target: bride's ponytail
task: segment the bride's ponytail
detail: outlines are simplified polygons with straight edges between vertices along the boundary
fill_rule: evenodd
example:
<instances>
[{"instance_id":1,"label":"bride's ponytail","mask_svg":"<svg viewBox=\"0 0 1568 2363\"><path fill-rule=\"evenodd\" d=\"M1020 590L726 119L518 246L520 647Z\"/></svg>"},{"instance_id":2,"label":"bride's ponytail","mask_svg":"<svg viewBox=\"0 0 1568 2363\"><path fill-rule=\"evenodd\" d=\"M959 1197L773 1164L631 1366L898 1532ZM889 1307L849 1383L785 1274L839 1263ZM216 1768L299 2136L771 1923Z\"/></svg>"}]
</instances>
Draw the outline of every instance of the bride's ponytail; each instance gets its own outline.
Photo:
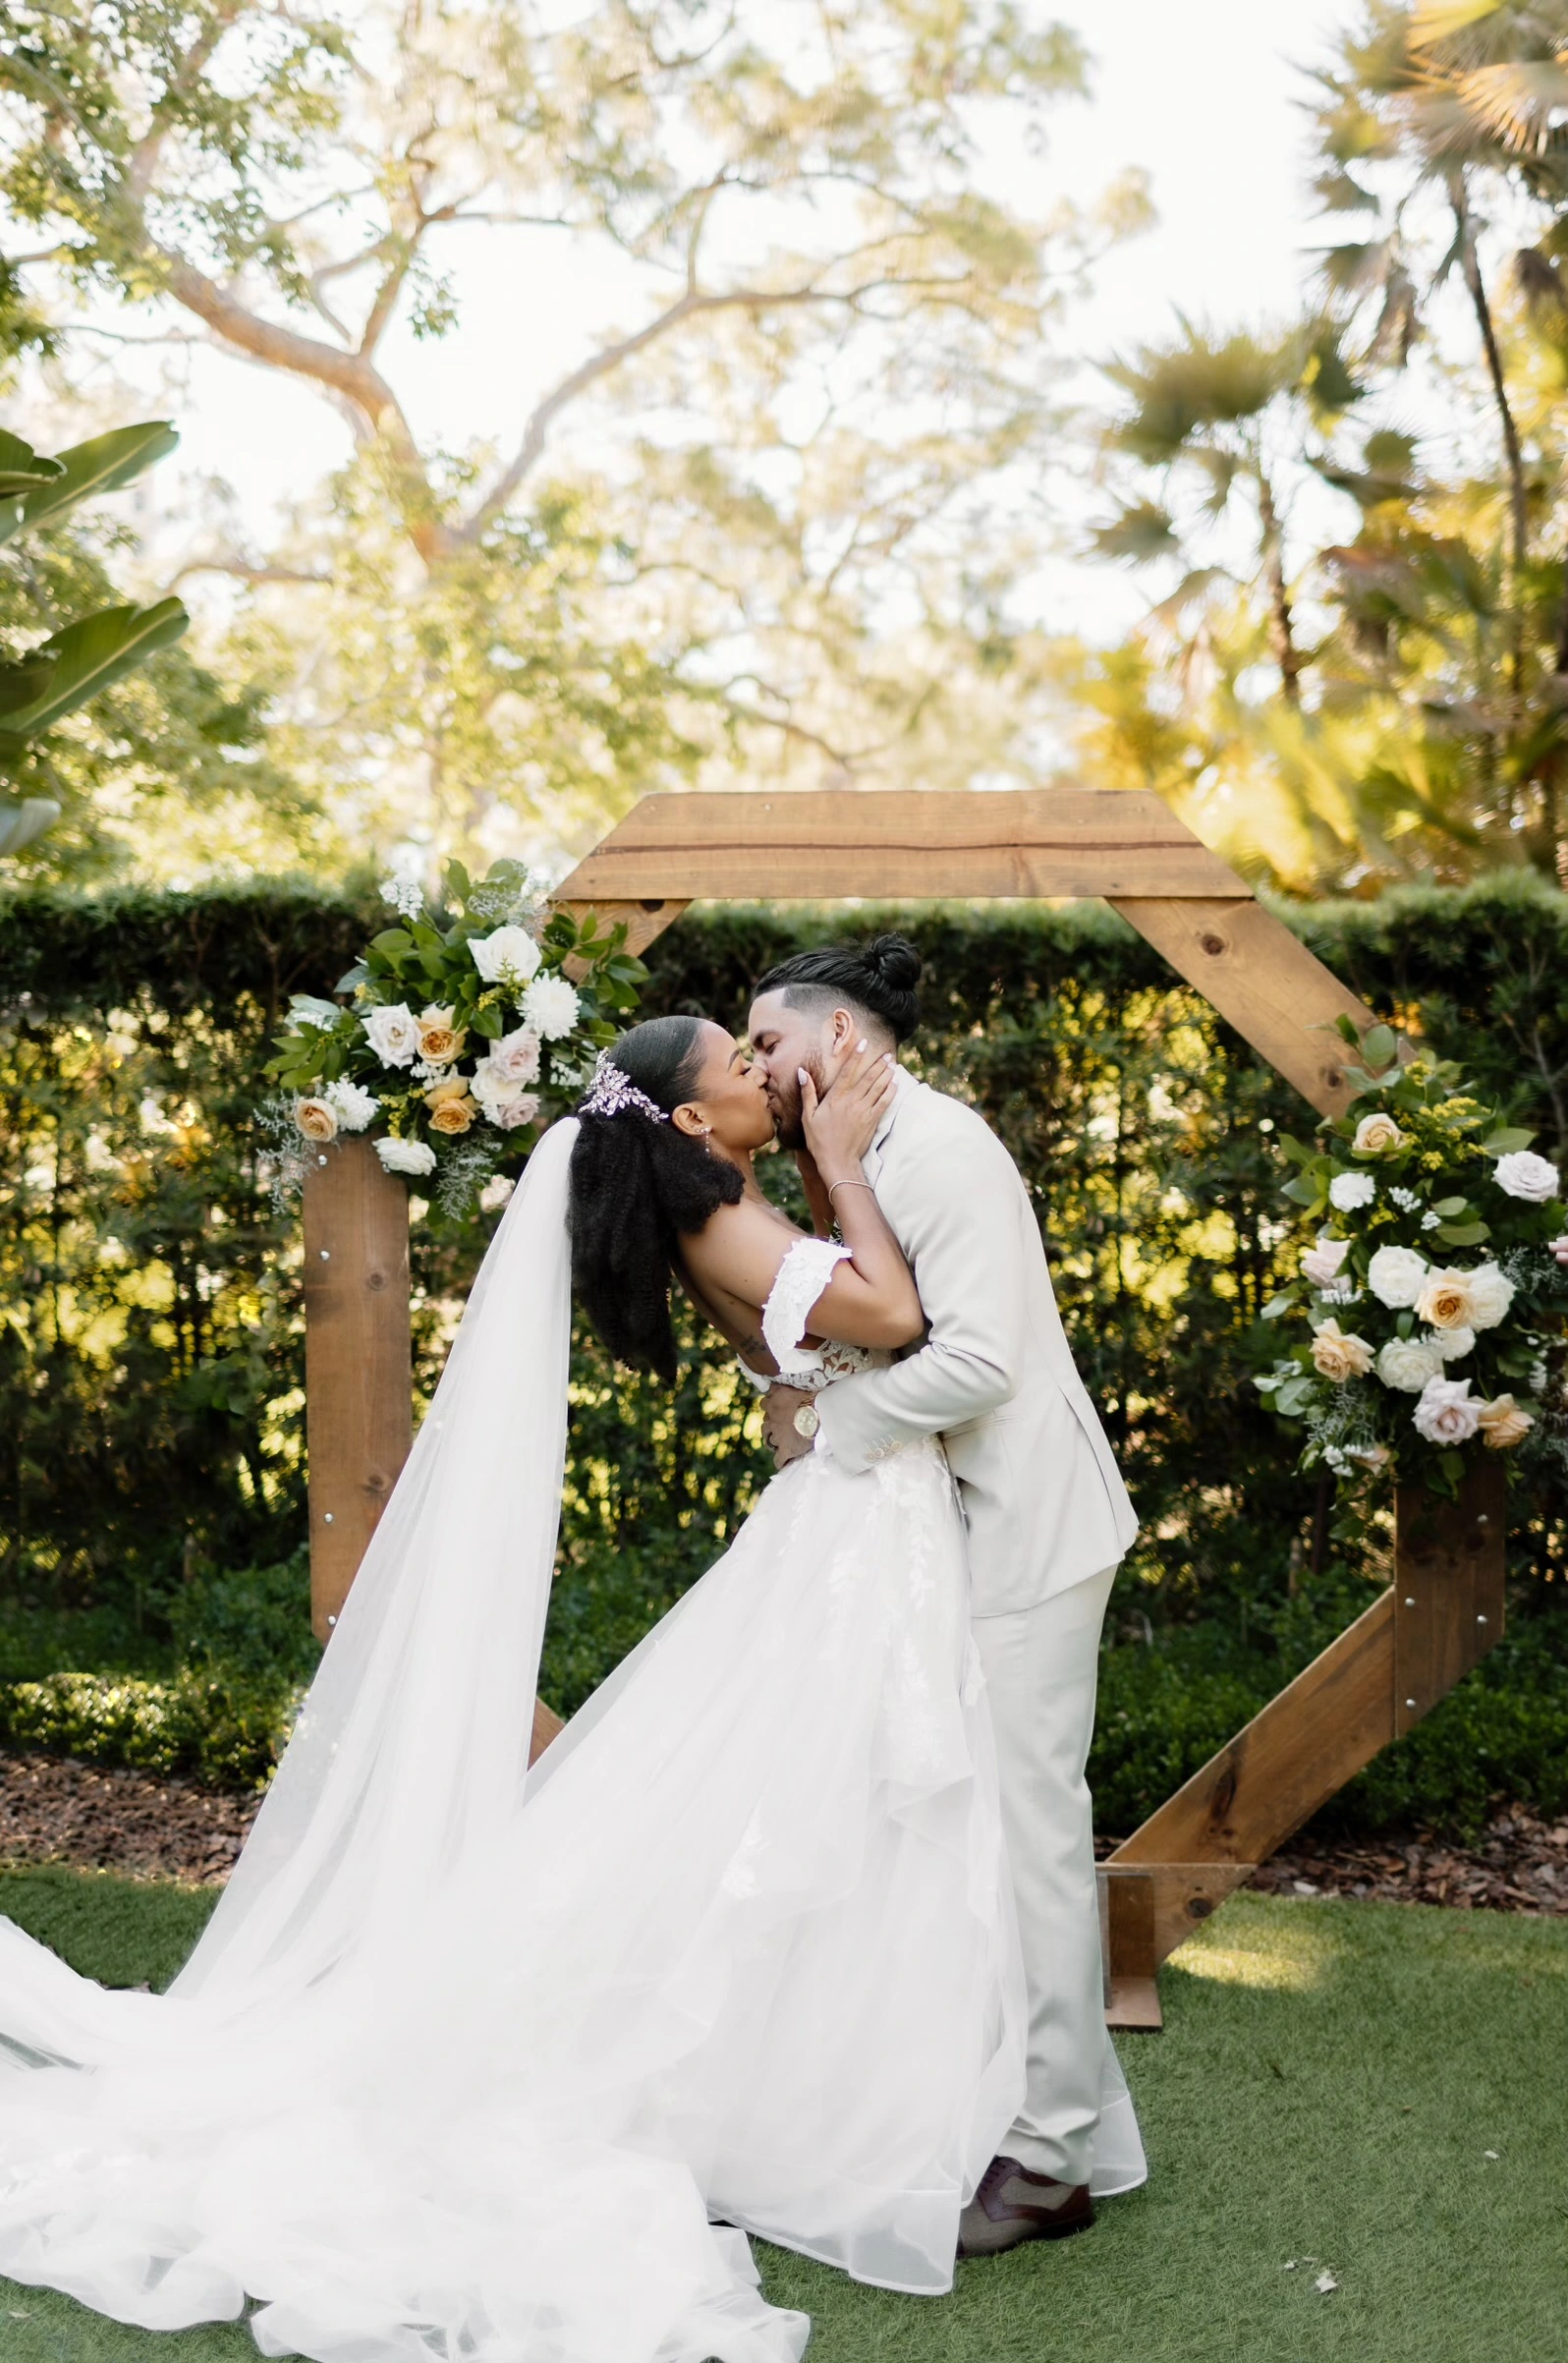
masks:
<instances>
[{"instance_id":1,"label":"bride's ponytail","mask_svg":"<svg viewBox=\"0 0 1568 2363\"><path fill-rule=\"evenodd\" d=\"M668 1300L679 1235L700 1230L719 1206L738 1202L744 1186L739 1171L667 1120L673 1109L694 1096L701 1064L701 1021L686 1015L647 1020L621 1038L612 1054L614 1064L658 1115L639 1106L635 1096L613 1113L594 1112L589 1101L581 1110L570 1169L570 1218L574 1287L600 1340L619 1361L674 1382L678 1367Z\"/></svg>"}]
</instances>

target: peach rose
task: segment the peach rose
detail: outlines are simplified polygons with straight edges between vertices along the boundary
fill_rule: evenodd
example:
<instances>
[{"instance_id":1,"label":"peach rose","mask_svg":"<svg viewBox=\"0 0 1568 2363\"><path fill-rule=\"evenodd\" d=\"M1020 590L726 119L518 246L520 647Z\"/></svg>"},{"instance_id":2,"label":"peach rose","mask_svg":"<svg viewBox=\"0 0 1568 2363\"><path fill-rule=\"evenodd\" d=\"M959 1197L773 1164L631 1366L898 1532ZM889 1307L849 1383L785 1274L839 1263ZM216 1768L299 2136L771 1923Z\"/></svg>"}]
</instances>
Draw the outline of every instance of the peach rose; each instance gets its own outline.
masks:
<instances>
[{"instance_id":1,"label":"peach rose","mask_svg":"<svg viewBox=\"0 0 1568 2363\"><path fill-rule=\"evenodd\" d=\"M1319 1374L1337 1383L1366 1376L1372 1366L1372 1350L1366 1340L1355 1334L1341 1332L1336 1322L1329 1320L1316 1330L1312 1351L1314 1365Z\"/></svg>"},{"instance_id":2,"label":"peach rose","mask_svg":"<svg viewBox=\"0 0 1568 2363\"><path fill-rule=\"evenodd\" d=\"M1518 1443L1535 1424L1534 1417L1520 1408L1511 1393L1506 1393L1480 1407L1479 1424L1487 1447L1500 1450L1509 1448Z\"/></svg>"},{"instance_id":3,"label":"peach rose","mask_svg":"<svg viewBox=\"0 0 1568 2363\"><path fill-rule=\"evenodd\" d=\"M456 1030L453 1025L454 1008L431 1005L422 1010L417 1022L420 1055L429 1065L447 1065L462 1055L466 1041L466 1030Z\"/></svg>"},{"instance_id":4,"label":"peach rose","mask_svg":"<svg viewBox=\"0 0 1568 2363\"><path fill-rule=\"evenodd\" d=\"M1471 1300L1468 1273L1432 1269L1414 1305L1419 1319L1434 1329L1452 1329L1470 1325Z\"/></svg>"},{"instance_id":5,"label":"peach rose","mask_svg":"<svg viewBox=\"0 0 1568 2363\"><path fill-rule=\"evenodd\" d=\"M1352 1144L1353 1153L1359 1154L1380 1154L1396 1150L1404 1145L1405 1137L1392 1117L1382 1111L1365 1116L1358 1125Z\"/></svg>"},{"instance_id":6,"label":"peach rose","mask_svg":"<svg viewBox=\"0 0 1568 2363\"><path fill-rule=\"evenodd\" d=\"M306 1139L323 1143L334 1141L338 1131L338 1119L332 1107L321 1097L303 1097L296 1100L293 1113L297 1128Z\"/></svg>"},{"instance_id":7,"label":"peach rose","mask_svg":"<svg viewBox=\"0 0 1568 2363\"><path fill-rule=\"evenodd\" d=\"M430 1130L445 1137L459 1135L470 1129L477 1112L476 1103L466 1094L444 1097L432 1108L429 1119Z\"/></svg>"}]
</instances>

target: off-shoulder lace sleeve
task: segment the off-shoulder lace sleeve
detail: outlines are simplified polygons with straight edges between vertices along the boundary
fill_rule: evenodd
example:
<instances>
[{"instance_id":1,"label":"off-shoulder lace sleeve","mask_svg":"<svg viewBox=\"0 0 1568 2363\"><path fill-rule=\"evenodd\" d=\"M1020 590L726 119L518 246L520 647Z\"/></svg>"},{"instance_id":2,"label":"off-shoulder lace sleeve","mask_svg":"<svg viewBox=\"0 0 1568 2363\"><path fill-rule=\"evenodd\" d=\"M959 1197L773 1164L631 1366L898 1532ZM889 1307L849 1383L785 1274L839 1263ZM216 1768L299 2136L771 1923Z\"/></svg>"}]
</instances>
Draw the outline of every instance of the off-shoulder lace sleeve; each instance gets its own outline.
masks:
<instances>
[{"instance_id":1,"label":"off-shoulder lace sleeve","mask_svg":"<svg viewBox=\"0 0 1568 2363\"><path fill-rule=\"evenodd\" d=\"M848 1259L851 1251L845 1246L811 1237L794 1243L785 1255L761 1314L762 1335L783 1377L793 1368L814 1368L814 1355L802 1356L797 1349L810 1326L810 1314L825 1289L838 1263Z\"/></svg>"}]
</instances>

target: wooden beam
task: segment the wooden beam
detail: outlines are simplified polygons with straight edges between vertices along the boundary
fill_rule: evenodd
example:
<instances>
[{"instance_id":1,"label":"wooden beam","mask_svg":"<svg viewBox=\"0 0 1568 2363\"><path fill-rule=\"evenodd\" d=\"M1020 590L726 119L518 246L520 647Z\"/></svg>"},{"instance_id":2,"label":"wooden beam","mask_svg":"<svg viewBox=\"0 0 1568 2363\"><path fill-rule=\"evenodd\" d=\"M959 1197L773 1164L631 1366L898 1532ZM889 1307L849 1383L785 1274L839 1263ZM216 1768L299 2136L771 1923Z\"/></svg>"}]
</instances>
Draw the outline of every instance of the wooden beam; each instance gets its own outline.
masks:
<instances>
[{"instance_id":1,"label":"wooden beam","mask_svg":"<svg viewBox=\"0 0 1568 2363\"><path fill-rule=\"evenodd\" d=\"M320 1149L308 1168L304 1192L305 1286L307 1336L307 1421L312 1625L319 1640L326 1641L412 1444L412 1378L409 1293L408 1191L404 1183L384 1171L369 1141L359 1137Z\"/></svg>"},{"instance_id":2,"label":"wooden beam","mask_svg":"<svg viewBox=\"0 0 1568 2363\"><path fill-rule=\"evenodd\" d=\"M1117 896L1228 898L1251 903L1248 886L1150 792L1059 790L983 793L924 791L700 792L645 798L562 883L557 899L569 904L623 905L646 898L884 899Z\"/></svg>"},{"instance_id":3,"label":"wooden beam","mask_svg":"<svg viewBox=\"0 0 1568 2363\"><path fill-rule=\"evenodd\" d=\"M1506 1478L1499 1457L1493 1456L1469 1470L1455 1504L1409 1485L1397 1488L1394 1636L1393 1718L1396 1735L1413 1727L1502 1637L1505 1608Z\"/></svg>"},{"instance_id":4,"label":"wooden beam","mask_svg":"<svg viewBox=\"0 0 1568 2363\"><path fill-rule=\"evenodd\" d=\"M1176 1870L1172 1894L1199 1869L1219 1880L1229 1868L1241 1876L1263 1860L1393 1737L1394 1594L1384 1593L1114 1852L1107 1867L1163 1865ZM1166 1951L1187 1931L1169 1914L1156 1918L1156 1938Z\"/></svg>"},{"instance_id":5,"label":"wooden beam","mask_svg":"<svg viewBox=\"0 0 1568 2363\"><path fill-rule=\"evenodd\" d=\"M1347 1015L1364 1031L1374 1022L1372 1014L1282 923L1254 901L1108 896L1114 906L1322 1115L1339 1115L1350 1100L1342 1065L1347 1047L1333 1026L1338 1015Z\"/></svg>"}]
</instances>

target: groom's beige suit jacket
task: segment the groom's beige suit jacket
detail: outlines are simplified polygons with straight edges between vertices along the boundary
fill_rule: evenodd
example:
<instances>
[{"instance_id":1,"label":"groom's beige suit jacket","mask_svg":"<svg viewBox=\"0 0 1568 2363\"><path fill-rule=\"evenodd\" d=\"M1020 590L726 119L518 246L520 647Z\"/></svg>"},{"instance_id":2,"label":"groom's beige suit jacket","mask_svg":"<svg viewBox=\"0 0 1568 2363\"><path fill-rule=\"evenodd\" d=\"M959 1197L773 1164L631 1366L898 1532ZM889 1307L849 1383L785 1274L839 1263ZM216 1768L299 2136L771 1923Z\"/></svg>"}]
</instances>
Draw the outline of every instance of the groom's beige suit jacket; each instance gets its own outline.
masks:
<instances>
[{"instance_id":1,"label":"groom's beige suit jacket","mask_svg":"<svg viewBox=\"0 0 1568 2363\"><path fill-rule=\"evenodd\" d=\"M924 1340L887 1368L836 1380L816 1396L825 1447L844 1467L857 1472L899 1444L939 1433L961 1493L969 1532L973 1613L984 1617L1027 1608L1116 1563L1137 1535L1137 1521L1105 1435L1073 1362L1054 1298L1038 1225L1021 1175L1002 1144L973 1109L899 1071L898 1092L863 1165L912 1269L927 1322Z\"/></svg>"}]
</instances>

